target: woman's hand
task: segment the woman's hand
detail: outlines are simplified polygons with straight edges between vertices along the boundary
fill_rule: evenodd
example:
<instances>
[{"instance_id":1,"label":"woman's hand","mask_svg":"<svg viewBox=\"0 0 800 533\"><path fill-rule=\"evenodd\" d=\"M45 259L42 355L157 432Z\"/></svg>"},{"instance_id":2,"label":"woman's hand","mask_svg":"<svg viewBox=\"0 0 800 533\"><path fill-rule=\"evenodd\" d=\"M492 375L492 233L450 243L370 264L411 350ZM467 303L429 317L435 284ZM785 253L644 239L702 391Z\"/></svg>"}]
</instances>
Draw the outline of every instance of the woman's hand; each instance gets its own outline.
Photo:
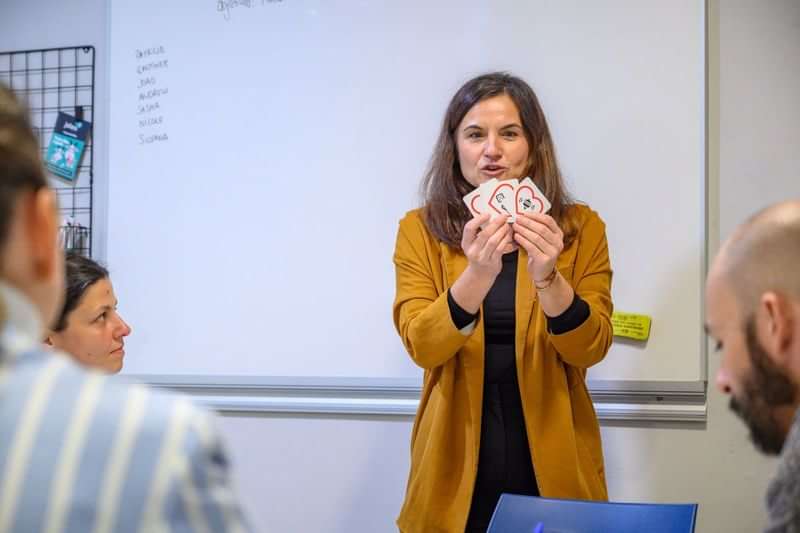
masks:
<instances>
[{"instance_id":1,"label":"woman's hand","mask_svg":"<svg viewBox=\"0 0 800 533\"><path fill-rule=\"evenodd\" d=\"M469 221L464 227L461 244L463 251L469 262L468 268L476 274L493 282L502 269L502 257L504 253L513 242L513 233L506 217L500 216L490 220L490 214L484 214ZM480 229L481 225L486 223L485 227Z\"/></svg>"},{"instance_id":2,"label":"woman's hand","mask_svg":"<svg viewBox=\"0 0 800 533\"><path fill-rule=\"evenodd\" d=\"M513 246L513 234L506 217L499 217L490 221L490 215L485 214L471 220L465 225L462 237L462 248L468 260L468 264L465 270L454 283L450 290L452 297L461 308L472 314L477 313L486 295L494 283L496 278L502 269L502 259L503 253ZM480 229L481 224L486 224L484 228Z\"/></svg>"},{"instance_id":3,"label":"woman's hand","mask_svg":"<svg viewBox=\"0 0 800 533\"><path fill-rule=\"evenodd\" d=\"M546 214L532 213L525 213L518 216L516 221L513 225L514 240L525 249L528 255L527 270L534 283L542 283L550 276L554 269L558 258L564 247L563 240L563 233L553 218Z\"/></svg>"}]
</instances>

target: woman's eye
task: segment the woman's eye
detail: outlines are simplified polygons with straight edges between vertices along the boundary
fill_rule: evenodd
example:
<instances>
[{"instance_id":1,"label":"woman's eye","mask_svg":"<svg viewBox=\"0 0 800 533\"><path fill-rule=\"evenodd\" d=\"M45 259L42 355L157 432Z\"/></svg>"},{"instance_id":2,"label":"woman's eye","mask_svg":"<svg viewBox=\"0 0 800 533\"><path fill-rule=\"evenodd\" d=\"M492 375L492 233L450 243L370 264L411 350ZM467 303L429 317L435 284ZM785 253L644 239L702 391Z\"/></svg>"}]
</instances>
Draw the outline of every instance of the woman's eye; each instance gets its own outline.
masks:
<instances>
[{"instance_id":1,"label":"woman's eye","mask_svg":"<svg viewBox=\"0 0 800 533\"><path fill-rule=\"evenodd\" d=\"M719 352L721 351L723 347L723 343L720 341L716 341L714 349L715 352Z\"/></svg>"},{"instance_id":2,"label":"woman's eye","mask_svg":"<svg viewBox=\"0 0 800 533\"><path fill-rule=\"evenodd\" d=\"M509 131L504 133L504 136L508 138L516 138L518 135L518 133L513 131Z\"/></svg>"},{"instance_id":3,"label":"woman's eye","mask_svg":"<svg viewBox=\"0 0 800 533\"><path fill-rule=\"evenodd\" d=\"M482 137L481 133L477 132L471 132L466 136L470 139L477 139Z\"/></svg>"}]
</instances>

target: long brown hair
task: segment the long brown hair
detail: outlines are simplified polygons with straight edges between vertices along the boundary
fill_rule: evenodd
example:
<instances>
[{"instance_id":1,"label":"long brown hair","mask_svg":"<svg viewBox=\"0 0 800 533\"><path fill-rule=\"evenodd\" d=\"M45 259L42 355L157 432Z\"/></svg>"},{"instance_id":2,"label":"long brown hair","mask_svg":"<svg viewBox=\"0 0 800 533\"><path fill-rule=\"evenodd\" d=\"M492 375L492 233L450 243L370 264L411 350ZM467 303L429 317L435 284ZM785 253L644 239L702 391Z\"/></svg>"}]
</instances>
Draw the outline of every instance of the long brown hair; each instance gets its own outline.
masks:
<instances>
[{"instance_id":1,"label":"long brown hair","mask_svg":"<svg viewBox=\"0 0 800 533\"><path fill-rule=\"evenodd\" d=\"M546 120L535 93L525 81L508 73L496 72L476 77L465 83L454 95L448 106L429 165L421 185L421 193L423 200L423 214L426 225L433 235L445 244L459 249L464 226L472 217L461 198L475 188L464 178L459 164L456 140L456 131L463 118L476 103L500 95L508 95L517 107L530 150L527 173L552 203L550 214L564 231L564 244L566 248L575 238L577 230L574 223L567 215L573 201L566 190L557 162L553 143Z\"/></svg>"}]
</instances>

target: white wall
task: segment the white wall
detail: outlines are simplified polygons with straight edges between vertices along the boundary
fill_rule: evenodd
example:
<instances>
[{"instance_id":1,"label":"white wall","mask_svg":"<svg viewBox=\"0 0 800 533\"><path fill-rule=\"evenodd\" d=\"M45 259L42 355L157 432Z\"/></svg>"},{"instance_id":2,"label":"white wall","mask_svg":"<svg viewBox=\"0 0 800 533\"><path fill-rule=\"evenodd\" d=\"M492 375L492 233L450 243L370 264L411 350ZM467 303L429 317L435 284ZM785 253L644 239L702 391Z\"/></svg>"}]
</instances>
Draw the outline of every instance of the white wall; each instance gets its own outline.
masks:
<instances>
[{"instance_id":1,"label":"white wall","mask_svg":"<svg viewBox=\"0 0 800 533\"><path fill-rule=\"evenodd\" d=\"M712 251L718 246L717 235L725 236L747 215L767 203L791 196L800 197L800 97L800 70L797 58L800 53L800 3L795 0L712 0L710 112L711 172L709 217L713 236ZM256 526L265 531L390 532L402 497L406 477L410 419L275 416L256 417L224 417L219 420L233 454L240 493ZM699 501L699 533L758 531L764 523L763 494L775 462L759 457L747 440L745 428L727 411L726 400L712 388L708 409L708 424L700 428L623 426L603 427L610 490L613 499L648 501ZM98 62L97 134L98 237L102 236L105 148L100 132L105 126L107 102L103 99L106 51L105 0L82 0L75 2L4 0L0 6L0 50L86 44L96 45ZM713 376L718 359L711 354L708 375Z\"/></svg>"},{"instance_id":2,"label":"white wall","mask_svg":"<svg viewBox=\"0 0 800 533\"><path fill-rule=\"evenodd\" d=\"M765 2L754 0L722 0L720 31L722 42L720 72L720 104L722 111L720 118L721 146L720 168L722 179L720 189L720 222L723 238L743 218L765 205L791 196L800 197L800 62L800 3L796 0L772 0Z\"/></svg>"}]
</instances>

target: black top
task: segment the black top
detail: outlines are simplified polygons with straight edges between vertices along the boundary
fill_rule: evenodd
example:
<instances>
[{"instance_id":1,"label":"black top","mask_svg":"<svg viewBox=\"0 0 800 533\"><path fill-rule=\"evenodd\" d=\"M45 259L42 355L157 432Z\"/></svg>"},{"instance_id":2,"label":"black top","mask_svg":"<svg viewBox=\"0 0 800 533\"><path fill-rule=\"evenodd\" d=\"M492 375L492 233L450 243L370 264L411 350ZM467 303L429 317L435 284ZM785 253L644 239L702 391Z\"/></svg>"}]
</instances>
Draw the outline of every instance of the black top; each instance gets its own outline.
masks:
<instances>
[{"instance_id":1,"label":"black top","mask_svg":"<svg viewBox=\"0 0 800 533\"><path fill-rule=\"evenodd\" d=\"M483 399L478 470L466 531L485 531L501 493L506 492L533 495L539 495L525 426L515 361L515 295L518 252L504 254L502 269L483 302L485 333L485 353ZM564 333L577 327L588 318L590 309L587 303L576 295L570 307L558 317L548 318L548 328L552 334ZM462 329L478 317L460 308L448 292L448 301L453 322L458 329Z\"/></svg>"},{"instance_id":2,"label":"black top","mask_svg":"<svg viewBox=\"0 0 800 533\"><path fill-rule=\"evenodd\" d=\"M588 304L575 293L572 303L562 314L555 317L546 316L549 332L553 334L562 334L577 328L588 318L590 311ZM448 305L454 325L460 330L478 318L479 313L471 314L457 304L448 289ZM516 263L508 269L513 268L513 274L504 273L508 264L516 261L518 251L503 255L503 270L497 278L505 277L506 285L510 280L515 292ZM512 301L515 293L511 292ZM486 326L488 335L489 322Z\"/></svg>"}]
</instances>

